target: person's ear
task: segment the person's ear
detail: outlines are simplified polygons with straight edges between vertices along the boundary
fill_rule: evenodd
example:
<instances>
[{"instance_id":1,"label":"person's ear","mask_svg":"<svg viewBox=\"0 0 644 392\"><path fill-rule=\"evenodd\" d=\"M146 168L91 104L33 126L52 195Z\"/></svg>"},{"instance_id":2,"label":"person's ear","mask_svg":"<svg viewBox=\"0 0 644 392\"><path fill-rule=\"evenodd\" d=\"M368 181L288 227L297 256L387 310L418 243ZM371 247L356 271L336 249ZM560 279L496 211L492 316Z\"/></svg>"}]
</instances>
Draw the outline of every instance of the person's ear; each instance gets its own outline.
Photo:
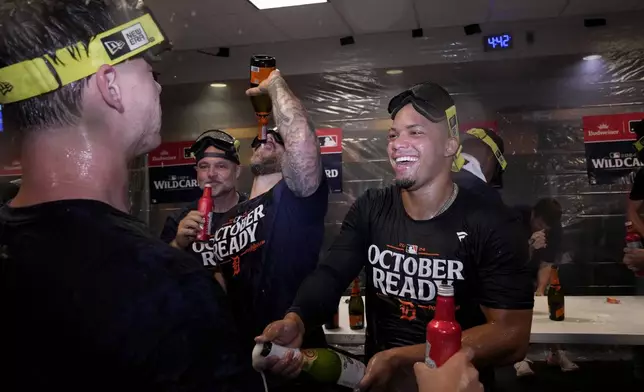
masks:
<instances>
[{"instance_id":1,"label":"person's ear","mask_svg":"<svg viewBox=\"0 0 644 392\"><path fill-rule=\"evenodd\" d=\"M101 95L106 104L120 113L124 113L124 108L121 89L117 81L117 71L113 66L104 64L100 67L96 73L96 84Z\"/></svg>"},{"instance_id":2,"label":"person's ear","mask_svg":"<svg viewBox=\"0 0 644 392\"><path fill-rule=\"evenodd\" d=\"M453 137L451 137L447 139L445 146L445 157L451 157L455 155L457 153L460 146L459 140Z\"/></svg>"}]
</instances>

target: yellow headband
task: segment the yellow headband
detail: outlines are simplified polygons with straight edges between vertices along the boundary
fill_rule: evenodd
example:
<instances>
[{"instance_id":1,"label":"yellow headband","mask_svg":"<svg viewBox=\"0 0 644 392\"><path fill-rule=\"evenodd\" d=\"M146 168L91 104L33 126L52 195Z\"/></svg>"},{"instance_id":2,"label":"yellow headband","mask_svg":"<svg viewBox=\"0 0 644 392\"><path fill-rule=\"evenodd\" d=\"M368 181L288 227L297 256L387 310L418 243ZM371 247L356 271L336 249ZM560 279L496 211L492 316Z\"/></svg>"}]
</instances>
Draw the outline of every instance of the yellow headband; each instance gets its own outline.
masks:
<instances>
[{"instance_id":1,"label":"yellow headband","mask_svg":"<svg viewBox=\"0 0 644 392\"><path fill-rule=\"evenodd\" d=\"M451 170L454 172L458 172L463 166L465 162L464 158L460 155L462 148L460 145L458 122L455 105L453 105L445 111L446 115L447 122L449 130L449 136L456 139L459 143L459 147L454 157Z\"/></svg>"},{"instance_id":2,"label":"yellow headband","mask_svg":"<svg viewBox=\"0 0 644 392\"><path fill-rule=\"evenodd\" d=\"M489 146L500 165L503 170L505 170L507 166L507 162L504 157L494 140L488 136L485 130L478 128L474 128L467 131L466 133L473 136L477 138L487 145Z\"/></svg>"},{"instance_id":3,"label":"yellow headband","mask_svg":"<svg viewBox=\"0 0 644 392\"><path fill-rule=\"evenodd\" d=\"M115 65L142 53L155 46L167 40L163 33L150 14L146 14L112 29L97 35L90 41L88 50L80 43L57 50L55 59L46 54L38 58L10 65L0 69L0 104L7 104L25 100L54 91L64 86L92 75L104 64Z\"/></svg>"}]
</instances>

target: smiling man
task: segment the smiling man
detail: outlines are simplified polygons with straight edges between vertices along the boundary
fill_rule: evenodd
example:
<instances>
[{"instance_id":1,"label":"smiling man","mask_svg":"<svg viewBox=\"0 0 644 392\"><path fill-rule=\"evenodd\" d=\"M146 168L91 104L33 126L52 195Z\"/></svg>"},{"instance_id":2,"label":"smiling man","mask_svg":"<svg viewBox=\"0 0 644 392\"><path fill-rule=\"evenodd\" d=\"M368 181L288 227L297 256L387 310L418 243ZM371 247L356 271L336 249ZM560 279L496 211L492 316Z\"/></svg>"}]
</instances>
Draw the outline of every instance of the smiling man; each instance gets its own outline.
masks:
<instances>
[{"instance_id":1,"label":"smiling man","mask_svg":"<svg viewBox=\"0 0 644 392\"><path fill-rule=\"evenodd\" d=\"M433 318L437 285L443 282L454 286L457 306L457 320L464 330L462 344L474 350L473 362L479 368L482 382L489 389L493 383L493 366L511 363L523 357L528 346L533 304L532 271L526 261L528 248L518 220L503 206L490 203L452 183L450 171L458 168L458 127L454 102L444 88L432 83L424 83L401 93L390 101L388 109L393 121L388 137L388 156L395 174L395 185L382 189L371 189L357 199L345 218L341 230L326 258L302 285L292 307L284 319L270 324L258 339L293 347L298 347L304 332L321 324L334 313L342 293L362 268L366 268L367 326L366 356L369 360L366 374L360 384L361 390L416 390L411 368L413 363L425 360L425 326ZM276 363L274 358L269 367L280 374L297 374L301 360L288 357Z\"/></svg>"},{"instance_id":2,"label":"smiling man","mask_svg":"<svg viewBox=\"0 0 644 392\"><path fill-rule=\"evenodd\" d=\"M227 133L220 130L209 130L200 135L191 147L190 151L194 156L197 162L196 169L198 186L203 189L206 184L211 185L214 208L212 216L210 231L217 226L221 217L235 205L246 200L247 196L237 191L236 186L241 172L239 155L238 151L239 141ZM185 250L193 254L203 263L204 267L210 268L215 266L213 247L207 243L195 242L196 237L204 221L204 217L198 210L198 200L196 200L176 214L171 215L167 218L161 234L161 239L176 248Z\"/></svg>"}]
</instances>

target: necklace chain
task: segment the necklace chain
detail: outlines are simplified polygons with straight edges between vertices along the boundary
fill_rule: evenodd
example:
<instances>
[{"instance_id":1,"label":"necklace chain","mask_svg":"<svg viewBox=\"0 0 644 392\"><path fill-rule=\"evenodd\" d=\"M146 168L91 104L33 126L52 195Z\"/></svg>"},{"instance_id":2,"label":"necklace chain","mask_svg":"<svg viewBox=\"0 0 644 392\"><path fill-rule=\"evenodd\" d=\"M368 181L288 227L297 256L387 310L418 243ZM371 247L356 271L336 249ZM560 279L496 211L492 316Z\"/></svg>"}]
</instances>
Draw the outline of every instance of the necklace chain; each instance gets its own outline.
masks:
<instances>
[{"instance_id":1,"label":"necklace chain","mask_svg":"<svg viewBox=\"0 0 644 392\"><path fill-rule=\"evenodd\" d=\"M433 215L428 219L432 219L442 214L443 213L452 205L458 194L459 188L457 184L453 183L452 192L450 196L437 211L434 215Z\"/></svg>"}]
</instances>

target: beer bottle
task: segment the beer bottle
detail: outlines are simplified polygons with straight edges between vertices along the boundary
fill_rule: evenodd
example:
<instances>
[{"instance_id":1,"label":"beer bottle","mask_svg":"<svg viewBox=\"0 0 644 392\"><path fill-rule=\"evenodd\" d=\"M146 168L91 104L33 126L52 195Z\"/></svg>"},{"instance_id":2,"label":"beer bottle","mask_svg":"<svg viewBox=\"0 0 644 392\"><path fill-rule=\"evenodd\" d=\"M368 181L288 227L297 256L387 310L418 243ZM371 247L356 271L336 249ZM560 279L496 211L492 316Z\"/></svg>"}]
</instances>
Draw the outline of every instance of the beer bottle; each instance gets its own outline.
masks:
<instances>
[{"instance_id":1,"label":"beer bottle","mask_svg":"<svg viewBox=\"0 0 644 392\"><path fill-rule=\"evenodd\" d=\"M355 330L364 329L364 302L360 294L359 279L356 278L353 283L352 291L351 296L348 307L350 325L350 329Z\"/></svg>"},{"instance_id":2,"label":"beer bottle","mask_svg":"<svg viewBox=\"0 0 644 392\"><path fill-rule=\"evenodd\" d=\"M549 316L551 320L556 321L563 321L565 318L565 308L564 297L561 286L558 274L558 267L553 265L551 271L549 287L548 294L548 300Z\"/></svg>"},{"instance_id":3,"label":"beer bottle","mask_svg":"<svg viewBox=\"0 0 644 392\"><path fill-rule=\"evenodd\" d=\"M255 55L251 57L250 72L250 87L256 87L270 75L270 73L276 69L276 60L274 57L265 55ZM266 94L262 95L250 97L255 112L258 118L259 126L258 138L261 140L266 140L266 132L268 125L268 118L272 110L272 102L270 96Z\"/></svg>"},{"instance_id":4,"label":"beer bottle","mask_svg":"<svg viewBox=\"0 0 644 392\"><path fill-rule=\"evenodd\" d=\"M339 353L331 349L326 348L306 349L290 349L270 342L258 343L253 351L253 366L257 369L262 369L263 365L263 359L272 356L282 358L289 350L293 350L295 355L303 355L303 366L302 370L307 373L320 383L335 384L354 389L364 376L366 366L362 362Z\"/></svg>"},{"instance_id":5,"label":"beer bottle","mask_svg":"<svg viewBox=\"0 0 644 392\"><path fill-rule=\"evenodd\" d=\"M339 328L339 308L336 308L336 310L331 320L327 321L324 325L324 326L327 330L331 330Z\"/></svg>"},{"instance_id":6,"label":"beer bottle","mask_svg":"<svg viewBox=\"0 0 644 392\"><path fill-rule=\"evenodd\" d=\"M197 241L205 241L209 240L212 221L212 214L214 207L212 196L212 189L211 184L205 184L203 193L201 197L198 202L198 211L203 214L204 220L203 227L201 227L199 232L196 237Z\"/></svg>"},{"instance_id":7,"label":"beer bottle","mask_svg":"<svg viewBox=\"0 0 644 392\"><path fill-rule=\"evenodd\" d=\"M427 324L426 331L426 342L425 363L431 368L439 367L445 363L449 358L461 349L461 340L462 330L455 316L455 308L454 287L447 285L439 285L437 291L436 307L433 319Z\"/></svg>"}]
</instances>

